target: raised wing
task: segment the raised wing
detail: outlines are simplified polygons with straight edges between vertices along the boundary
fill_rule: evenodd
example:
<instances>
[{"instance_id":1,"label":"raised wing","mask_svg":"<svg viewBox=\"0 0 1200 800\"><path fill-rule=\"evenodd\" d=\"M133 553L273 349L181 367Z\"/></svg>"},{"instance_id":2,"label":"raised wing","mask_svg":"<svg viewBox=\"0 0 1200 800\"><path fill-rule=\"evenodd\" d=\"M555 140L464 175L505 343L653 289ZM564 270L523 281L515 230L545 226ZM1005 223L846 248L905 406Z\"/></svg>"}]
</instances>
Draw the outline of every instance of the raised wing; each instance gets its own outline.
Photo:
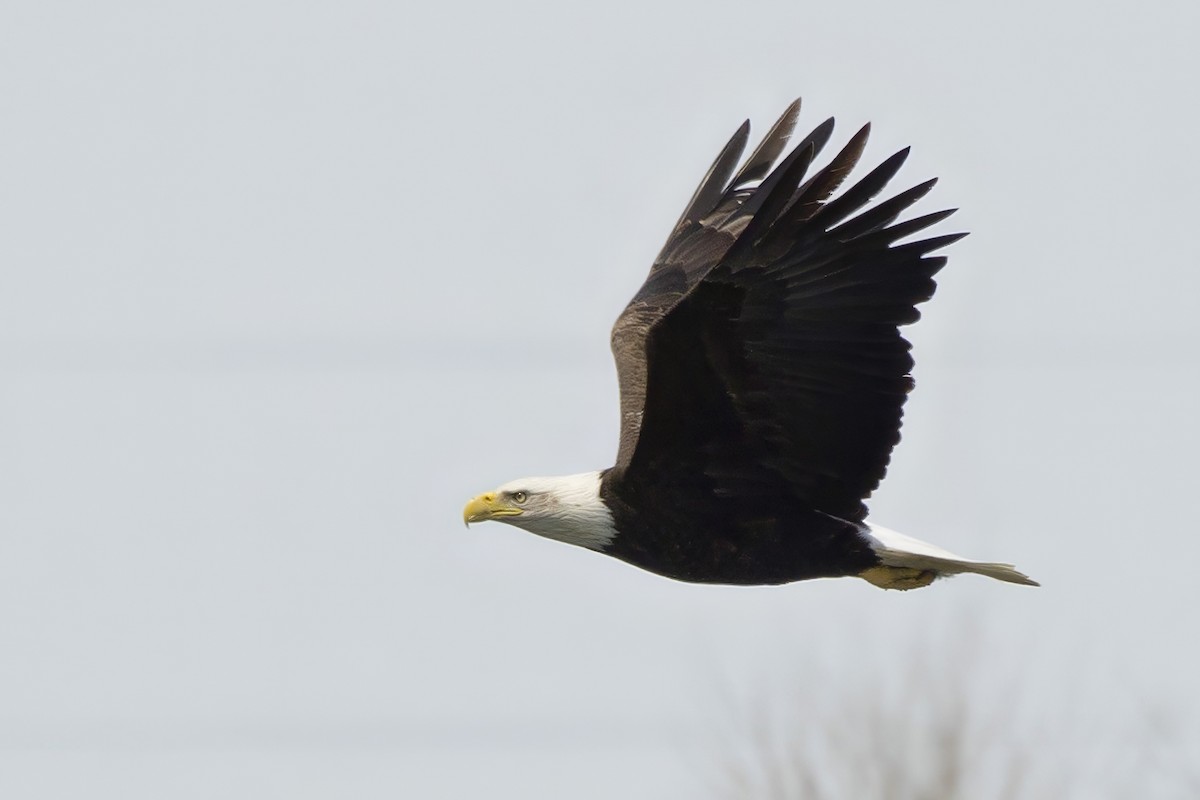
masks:
<instances>
[{"instance_id":1,"label":"raised wing","mask_svg":"<svg viewBox=\"0 0 1200 800\"><path fill-rule=\"evenodd\" d=\"M649 328L663 316L723 258L754 213L754 207L742 208L758 194L753 185L764 178L786 147L798 117L801 102L798 98L787 108L735 176L734 172L749 140L749 121L744 122L729 140L699 184L651 268L648 278L613 326L611 342L618 371L621 399L621 432L617 464L627 463L636 442L645 398L646 376L645 343ZM833 131L833 120L828 118L797 145L796 152L811 148L813 155L821 150Z\"/></svg>"},{"instance_id":2,"label":"raised wing","mask_svg":"<svg viewBox=\"0 0 1200 800\"><path fill-rule=\"evenodd\" d=\"M899 434L903 403L912 386L910 346L897 329L919 318L915 306L933 296L933 276L946 260L929 254L966 234L954 234L901 245L897 242L949 216L947 210L896 224L898 216L933 187L932 179L854 216L886 185L906 158L907 150L897 153L840 196L829 199L858 160L869 129L864 126L830 164L805 181L816 143L804 140L755 189L729 185L720 202L734 202L714 229L734 238L711 266L679 270L694 281L681 281L671 294L654 293L655 304L633 302L613 330L621 377L623 424L619 467L633 485L669 479L702 482L719 491L743 496L788 497L845 520L865 517L863 501L880 482ZM642 383L626 387L629 367L620 360L635 358L633 332L641 328ZM640 402L627 408L626 388Z\"/></svg>"}]
</instances>

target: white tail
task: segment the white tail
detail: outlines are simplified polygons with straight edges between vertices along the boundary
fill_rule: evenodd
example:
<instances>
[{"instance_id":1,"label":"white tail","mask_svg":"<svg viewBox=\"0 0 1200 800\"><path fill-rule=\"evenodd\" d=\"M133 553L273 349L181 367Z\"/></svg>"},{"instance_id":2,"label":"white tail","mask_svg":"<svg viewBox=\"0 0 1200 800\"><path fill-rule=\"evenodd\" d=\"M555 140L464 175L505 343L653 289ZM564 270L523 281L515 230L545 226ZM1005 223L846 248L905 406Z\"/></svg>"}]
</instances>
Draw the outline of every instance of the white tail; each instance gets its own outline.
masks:
<instances>
[{"instance_id":1,"label":"white tail","mask_svg":"<svg viewBox=\"0 0 1200 800\"><path fill-rule=\"evenodd\" d=\"M935 571L939 576L966 573L981 574L998 580L1025 585L1038 586L1038 583L1008 564L967 560L933 545L877 525L866 523L869 532L863 534L884 565Z\"/></svg>"}]
</instances>

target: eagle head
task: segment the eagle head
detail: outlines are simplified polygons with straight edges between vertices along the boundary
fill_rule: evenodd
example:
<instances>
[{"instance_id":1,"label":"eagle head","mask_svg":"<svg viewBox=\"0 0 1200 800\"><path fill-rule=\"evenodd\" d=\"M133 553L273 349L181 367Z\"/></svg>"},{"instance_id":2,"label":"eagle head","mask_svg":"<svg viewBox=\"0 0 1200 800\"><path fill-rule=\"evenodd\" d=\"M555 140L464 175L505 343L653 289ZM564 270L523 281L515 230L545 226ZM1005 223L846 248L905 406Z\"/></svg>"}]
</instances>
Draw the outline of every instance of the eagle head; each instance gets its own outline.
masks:
<instances>
[{"instance_id":1,"label":"eagle head","mask_svg":"<svg viewBox=\"0 0 1200 800\"><path fill-rule=\"evenodd\" d=\"M617 534L611 511L601 498L601 472L589 472L576 475L519 479L477 496L468 502L462 512L465 524L494 520L507 523L541 536L601 551Z\"/></svg>"}]
</instances>

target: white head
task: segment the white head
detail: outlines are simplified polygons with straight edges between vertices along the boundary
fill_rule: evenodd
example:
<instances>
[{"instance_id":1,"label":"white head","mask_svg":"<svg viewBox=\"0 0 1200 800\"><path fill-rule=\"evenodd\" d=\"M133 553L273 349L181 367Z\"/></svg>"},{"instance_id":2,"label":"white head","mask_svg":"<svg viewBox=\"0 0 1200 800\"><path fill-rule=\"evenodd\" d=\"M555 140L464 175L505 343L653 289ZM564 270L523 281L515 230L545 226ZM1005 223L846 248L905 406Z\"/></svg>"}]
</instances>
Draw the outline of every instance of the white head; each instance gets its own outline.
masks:
<instances>
[{"instance_id":1,"label":"white head","mask_svg":"<svg viewBox=\"0 0 1200 800\"><path fill-rule=\"evenodd\" d=\"M527 478L509 482L470 501L463 510L464 522L468 524L489 520L501 521L545 537L600 551L615 538L616 533L611 512L600 498L600 472L589 472L570 476Z\"/></svg>"}]
</instances>

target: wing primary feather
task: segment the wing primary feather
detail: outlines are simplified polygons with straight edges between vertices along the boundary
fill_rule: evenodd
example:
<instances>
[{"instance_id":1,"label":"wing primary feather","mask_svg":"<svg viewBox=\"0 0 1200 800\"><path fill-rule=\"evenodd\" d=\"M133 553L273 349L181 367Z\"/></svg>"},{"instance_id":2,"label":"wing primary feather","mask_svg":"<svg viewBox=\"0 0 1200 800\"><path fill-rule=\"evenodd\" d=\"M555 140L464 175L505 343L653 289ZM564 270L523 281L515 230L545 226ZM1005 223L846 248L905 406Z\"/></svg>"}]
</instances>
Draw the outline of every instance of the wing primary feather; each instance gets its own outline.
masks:
<instances>
[{"instance_id":1,"label":"wing primary feather","mask_svg":"<svg viewBox=\"0 0 1200 800\"><path fill-rule=\"evenodd\" d=\"M791 103L772 127L738 173L728 185L731 190L762 179L768 174L769 170L786 146L795 127L801 107L801 99L798 98Z\"/></svg>"},{"instance_id":2,"label":"wing primary feather","mask_svg":"<svg viewBox=\"0 0 1200 800\"><path fill-rule=\"evenodd\" d=\"M892 222L906 209L927 194L937 182L936 177L898 194L834 228L829 232L839 240L847 241L882 228Z\"/></svg>"},{"instance_id":3,"label":"wing primary feather","mask_svg":"<svg viewBox=\"0 0 1200 800\"><path fill-rule=\"evenodd\" d=\"M747 144L750 130L750 123L747 119L736 131L714 161L695 191L673 230L677 230L685 221L701 219L712 211L724 193L730 177L737 165Z\"/></svg>"},{"instance_id":4,"label":"wing primary feather","mask_svg":"<svg viewBox=\"0 0 1200 800\"><path fill-rule=\"evenodd\" d=\"M805 170L811 163L812 145L803 149L797 148L787 155L763 182L752 191L738 209L737 217L757 216L760 210L782 185L787 191L785 202L789 200L795 184L784 179L798 163L803 163ZM797 182L803 176L803 172L793 173ZM807 158L803 157L806 153L810 154Z\"/></svg>"},{"instance_id":5,"label":"wing primary feather","mask_svg":"<svg viewBox=\"0 0 1200 800\"><path fill-rule=\"evenodd\" d=\"M720 208L729 206L734 196L740 189L744 190L748 184L767 176L769 169L785 148L795 127L795 123L800 109L800 99L796 99L782 115L739 173L729 184L723 196L714 206ZM811 142L814 146L814 157L832 134L833 118L830 118L815 129L792 150L802 150ZM739 217L744 217L756 207L752 205L750 210L734 205L733 214Z\"/></svg>"},{"instance_id":6,"label":"wing primary feather","mask_svg":"<svg viewBox=\"0 0 1200 800\"><path fill-rule=\"evenodd\" d=\"M729 252L731 259L737 251L750 247L768 232L779 216L788 207L794 189L810 166L814 156L814 146L810 143L802 149L795 149L755 191L742 207L742 211L753 216Z\"/></svg>"},{"instance_id":7,"label":"wing primary feather","mask_svg":"<svg viewBox=\"0 0 1200 800\"><path fill-rule=\"evenodd\" d=\"M898 223L878 232L877 235L886 236L889 244L900 240L927 228L953 215L958 209L947 209L917 217Z\"/></svg>"},{"instance_id":8,"label":"wing primary feather","mask_svg":"<svg viewBox=\"0 0 1200 800\"><path fill-rule=\"evenodd\" d=\"M889 252L911 256L922 256L950 245L966 237L969 232L960 232L960 233L941 235L918 241L897 246L890 248Z\"/></svg>"},{"instance_id":9,"label":"wing primary feather","mask_svg":"<svg viewBox=\"0 0 1200 800\"><path fill-rule=\"evenodd\" d=\"M860 252L891 247L893 243L927 228L951 216L958 209L950 209L932 213L918 217L850 239L841 239L852 252Z\"/></svg>"},{"instance_id":10,"label":"wing primary feather","mask_svg":"<svg viewBox=\"0 0 1200 800\"><path fill-rule=\"evenodd\" d=\"M871 127L868 123L861 127L830 163L820 170L798 188L794 196L788 215L789 220L801 220L809 218L820 208L822 203L840 186L859 160L869 137Z\"/></svg>"},{"instance_id":11,"label":"wing primary feather","mask_svg":"<svg viewBox=\"0 0 1200 800\"><path fill-rule=\"evenodd\" d=\"M814 158L820 153L831 137L835 127L835 118L831 117L824 121L810 132L804 139L797 143L796 147L799 149L804 147L811 143L814 148Z\"/></svg>"},{"instance_id":12,"label":"wing primary feather","mask_svg":"<svg viewBox=\"0 0 1200 800\"><path fill-rule=\"evenodd\" d=\"M838 154L832 159L830 163L801 187L806 201L822 201L829 197L840 185L857 164L864 150L871 131L871 123L866 123L856 132Z\"/></svg>"},{"instance_id":13,"label":"wing primary feather","mask_svg":"<svg viewBox=\"0 0 1200 800\"><path fill-rule=\"evenodd\" d=\"M906 147L891 156L840 196L827 203L816 212L813 219L827 229L841 222L876 196L896 174L907 158L911 149Z\"/></svg>"}]
</instances>

